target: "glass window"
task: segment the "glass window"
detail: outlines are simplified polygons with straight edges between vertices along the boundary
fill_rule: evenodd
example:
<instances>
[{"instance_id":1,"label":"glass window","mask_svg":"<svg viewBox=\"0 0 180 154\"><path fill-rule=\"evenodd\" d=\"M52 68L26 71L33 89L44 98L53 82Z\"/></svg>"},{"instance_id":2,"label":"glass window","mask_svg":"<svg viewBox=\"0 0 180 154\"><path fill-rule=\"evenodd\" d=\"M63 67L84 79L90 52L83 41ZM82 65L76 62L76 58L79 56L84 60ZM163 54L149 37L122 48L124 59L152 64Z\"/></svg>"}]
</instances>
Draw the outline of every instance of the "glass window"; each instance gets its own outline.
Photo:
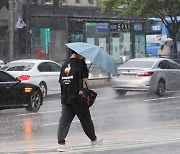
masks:
<instances>
[{"instance_id":1,"label":"glass window","mask_svg":"<svg viewBox=\"0 0 180 154\"><path fill-rule=\"evenodd\" d=\"M16 62L12 63L7 63L2 69L2 70L9 71L28 71L32 69L35 64L33 63L19 62Z\"/></svg>"},{"instance_id":2,"label":"glass window","mask_svg":"<svg viewBox=\"0 0 180 154\"><path fill-rule=\"evenodd\" d=\"M88 3L93 4L94 4L93 0L88 0Z\"/></svg>"},{"instance_id":3,"label":"glass window","mask_svg":"<svg viewBox=\"0 0 180 154\"><path fill-rule=\"evenodd\" d=\"M160 62L158 66L159 68L164 69L170 69L170 68L169 64L167 60L164 60Z\"/></svg>"},{"instance_id":4,"label":"glass window","mask_svg":"<svg viewBox=\"0 0 180 154\"><path fill-rule=\"evenodd\" d=\"M135 35L135 56L136 58L140 58L145 57L145 43L146 45L145 39L145 35Z\"/></svg>"},{"instance_id":5,"label":"glass window","mask_svg":"<svg viewBox=\"0 0 180 154\"><path fill-rule=\"evenodd\" d=\"M169 62L169 65L171 69L180 69L180 66L177 64L173 62Z\"/></svg>"},{"instance_id":6,"label":"glass window","mask_svg":"<svg viewBox=\"0 0 180 154\"><path fill-rule=\"evenodd\" d=\"M71 42L83 42L84 40L84 34L78 33L72 33L71 36Z\"/></svg>"},{"instance_id":7,"label":"glass window","mask_svg":"<svg viewBox=\"0 0 180 154\"><path fill-rule=\"evenodd\" d=\"M48 64L51 68L52 72L60 72L61 68L58 64L50 62L48 62Z\"/></svg>"},{"instance_id":8,"label":"glass window","mask_svg":"<svg viewBox=\"0 0 180 154\"><path fill-rule=\"evenodd\" d=\"M123 67L134 68L151 68L153 66L154 62L155 61L128 61L123 64L118 67L121 68L125 68Z\"/></svg>"},{"instance_id":9,"label":"glass window","mask_svg":"<svg viewBox=\"0 0 180 154\"><path fill-rule=\"evenodd\" d=\"M108 40L109 34L109 23L101 22L86 22L85 25L85 30L86 28L85 35L85 42L96 45L101 46L105 51L105 52L109 53L109 44ZM92 65L90 69L89 75L89 79L106 78L108 78L108 73L101 69L95 65ZM86 63L89 65L92 63L88 60L86 60Z\"/></svg>"},{"instance_id":10,"label":"glass window","mask_svg":"<svg viewBox=\"0 0 180 154\"><path fill-rule=\"evenodd\" d=\"M15 78L14 78L8 74L4 72L0 71L0 82L9 82L16 81Z\"/></svg>"},{"instance_id":11,"label":"glass window","mask_svg":"<svg viewBox=\"0 0 180 154\"><path fill-rule=\"evenodd\" d=\"M132 58L132 53L129 51L131 50L130 47L131 47L130 40L130 32L113 32L115 33L111 33L110 43L111 47L110 45L111 50L111 54L114 60L119 63L122 63Z\"/></svg>"},{"instance_id":12,"label":"glass window","mask_svg":"<svg viewBox=\"0 0 180 154\"><path fill-rule=\"evenodd\" d=\"M47 62L43 62L45 63L41 63L38 67L38 70L41 72L51 72L51 68L48 64Z\"/></svg>"},{"instance_id":13,"label":"glass window","mask_svg":"<svg viewBox=\"0 0 180 154\"><path fill-rule=\"evenodd\" d=\"M41 50L45 52L45 56L48 55L49 51L50 39L50 28L32 28L31 31L32 29L32 33L31 35L32 39L31 50L31 54L32 58L37 58L36 52L37 50Z\"/></svg>"}]
</instances>

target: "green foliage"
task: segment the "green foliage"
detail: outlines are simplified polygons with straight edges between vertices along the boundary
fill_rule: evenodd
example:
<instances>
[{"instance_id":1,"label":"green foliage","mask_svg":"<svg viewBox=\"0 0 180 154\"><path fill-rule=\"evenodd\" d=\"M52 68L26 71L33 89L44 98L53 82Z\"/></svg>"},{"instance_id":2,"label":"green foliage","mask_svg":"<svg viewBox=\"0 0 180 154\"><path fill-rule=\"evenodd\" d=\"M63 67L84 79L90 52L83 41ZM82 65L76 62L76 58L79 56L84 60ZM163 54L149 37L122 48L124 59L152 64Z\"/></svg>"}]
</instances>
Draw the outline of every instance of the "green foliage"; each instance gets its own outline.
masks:
<instances>
[{"instance_id":1,"label":"green foliage","mask_svg":"<svg viewBox=\"0 0 180 154\"><path fill-rule=\"evenodd\" d=\"M124 10L123 11L123 16L140 17L155 17L164 18L167 16L175 16L173 17L180 15L180 0L100 0L101 2L102 7L103 11L122 11L121 8L121 7L123 4L127 4L129 6Z\"/></svg>"},{"instance_id":2,"label":"green foliage","mask_svg":"<svg viewBox=\"0 0 180 154\"><path fill-rule=\"evenodd\" d=\"M122 16L127 17L149 19L147 18L153 17L160 18L167 28L170 34L170 37L173 38L175 49L175 53L176 51L176 36L178 31L180 27L180 22L178 18L179 18L180 14L180 0L100 0L101 2L102 10L106 12L110 11L114 11L118 13L120 12ZM167 18L165 17L169 17L171 20L172 25L166 20ZM120 7L124 4L126 4L127 8L124 8Z\"/></svg>"}]
</instances>

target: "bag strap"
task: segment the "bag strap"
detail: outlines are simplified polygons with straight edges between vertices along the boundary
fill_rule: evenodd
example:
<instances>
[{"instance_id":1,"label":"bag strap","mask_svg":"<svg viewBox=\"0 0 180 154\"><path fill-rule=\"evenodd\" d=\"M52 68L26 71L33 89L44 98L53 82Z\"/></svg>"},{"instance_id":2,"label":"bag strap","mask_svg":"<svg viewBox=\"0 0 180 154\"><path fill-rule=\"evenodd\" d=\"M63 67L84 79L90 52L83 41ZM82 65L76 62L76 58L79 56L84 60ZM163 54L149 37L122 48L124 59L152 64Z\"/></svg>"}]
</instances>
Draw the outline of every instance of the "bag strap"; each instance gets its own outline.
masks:
<instances>
[{"instance_id":1,"label":"bag strap","mask_svg":"<svg viewBox=\"0 0 180 154\"><path fill-rule=\"evenodd\" d=\"M83 83L81 71L81 61L79 59L79 89L80 91L83 87Z\"/></svg>"},{"instance_id":2,"label":"bag strap","mask_svg":"<svg viewBox=\"0 0 180 154\"><path fill-rule=\"evenodd\" d=\"M85 84L87 89L89 89L86 81L84 81Z\"/></svg>"},{"instance_id":3,"label":"bag strap","mask_svg":"<svg viewBox=\"0 0 180 154\"><path fill-rule=\"evenodd\" d=\"M83 87L83 83L85 83L86 88L89 89L86 81L83 81L81 71L81 66L80 68L81 64L81 60L79 60L79 69L80 67L79 74L79 89L82 89Z\"/></svg>"}]
</instances>

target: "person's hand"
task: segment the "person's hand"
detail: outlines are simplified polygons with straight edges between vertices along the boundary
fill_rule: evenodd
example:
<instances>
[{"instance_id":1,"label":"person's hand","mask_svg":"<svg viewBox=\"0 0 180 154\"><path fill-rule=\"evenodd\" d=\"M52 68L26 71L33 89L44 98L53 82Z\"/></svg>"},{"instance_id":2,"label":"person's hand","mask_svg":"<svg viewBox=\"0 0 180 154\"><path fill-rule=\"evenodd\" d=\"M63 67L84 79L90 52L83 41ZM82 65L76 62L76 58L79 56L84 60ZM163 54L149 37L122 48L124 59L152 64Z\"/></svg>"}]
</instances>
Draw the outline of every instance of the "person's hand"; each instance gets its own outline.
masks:
<instances>
[{"instance_id":1,"label":"person's hand","mask_svg":"<svg viewBox=\"0 0 180 154\"><path fill-rule=\"evenodd\" d=\"M87 82L88 78L83 78L83 81L86 82Z\"/></svg>"},{"instance_id":2,"label":"person's hand","mask_svg":"<svg viewBox=\"0 0 180 154\"><path fill-rule=\"evenodd\" d=\"M83 91L81 90L80 89L79 94L83 94Z\"/></svg>"}]
</instances>

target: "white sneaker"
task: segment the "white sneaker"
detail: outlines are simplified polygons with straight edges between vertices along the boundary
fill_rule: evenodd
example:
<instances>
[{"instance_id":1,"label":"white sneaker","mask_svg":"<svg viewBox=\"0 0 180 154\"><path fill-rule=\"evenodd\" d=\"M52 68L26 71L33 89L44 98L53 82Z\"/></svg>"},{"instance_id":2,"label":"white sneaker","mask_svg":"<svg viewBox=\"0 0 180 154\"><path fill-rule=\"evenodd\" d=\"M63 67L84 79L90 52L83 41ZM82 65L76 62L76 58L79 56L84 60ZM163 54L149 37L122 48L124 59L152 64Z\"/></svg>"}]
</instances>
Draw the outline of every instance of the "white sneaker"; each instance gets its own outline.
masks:
<instances>
[{"instance_id":1,"label":"white sneaker","mask_svg":"<svg viewBox=\"0 0 180 154\"><path fill-rule=\"evenodd\" d=\"M91 144L92 146L102 143L103 139L96 139L95 141L91 141Z\"/></svg>"},{"instance_id":2,"label":"white sneaker","mask_svg":"<svg viewBox=\"0 0 180 154\"><path fill-rule=\"evenodd\" d=\"M67 152L71 150L71 148L65 144L60 144L58 149L56 150L59 152Z\"/></svg>"}]
</instances>

